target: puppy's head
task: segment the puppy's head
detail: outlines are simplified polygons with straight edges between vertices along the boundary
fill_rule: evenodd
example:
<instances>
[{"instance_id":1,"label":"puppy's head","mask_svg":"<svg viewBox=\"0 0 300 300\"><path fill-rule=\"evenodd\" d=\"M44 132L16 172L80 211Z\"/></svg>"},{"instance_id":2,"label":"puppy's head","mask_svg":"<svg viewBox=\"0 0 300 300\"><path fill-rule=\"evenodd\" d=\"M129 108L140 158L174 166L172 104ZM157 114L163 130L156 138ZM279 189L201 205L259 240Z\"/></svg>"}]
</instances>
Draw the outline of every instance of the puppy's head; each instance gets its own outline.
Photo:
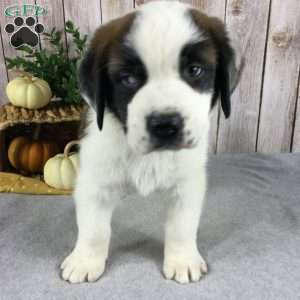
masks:
<instances>
[{"instance_id":1,"label":"puppy's head","mask_svg":"<svg viewBox=\"0 0 300 300\"><path fill-rule=\"evenodd\" d=\"M221 105L226 118L230 116L230 96L232 88L236 85L238 76L234 61L234 52L230 45L223 23L218 19L209 17L189 6L176 2L153 2L141 7L141 9L101 26L96 32L79 69L79 81L83 96L92 107L96 110L99 129L103 127L104 110L110 111L124 127L124 132L127 136L128 143L132 150L142 153L166 149L170 150L195 147L206 136L209 128L209 111L216 103L217 99L221 99Z\"/></svg>"}]
</instances>

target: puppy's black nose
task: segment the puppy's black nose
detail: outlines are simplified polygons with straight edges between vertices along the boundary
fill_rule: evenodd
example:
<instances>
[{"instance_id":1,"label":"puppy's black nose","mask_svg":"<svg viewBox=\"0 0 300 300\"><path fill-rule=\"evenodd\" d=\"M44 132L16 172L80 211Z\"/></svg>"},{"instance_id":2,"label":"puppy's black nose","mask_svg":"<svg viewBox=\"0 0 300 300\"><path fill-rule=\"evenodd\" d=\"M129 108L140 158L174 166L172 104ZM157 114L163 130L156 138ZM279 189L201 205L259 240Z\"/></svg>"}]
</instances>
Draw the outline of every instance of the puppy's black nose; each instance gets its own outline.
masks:
<instances>
[{"instance_id":1,"label":"puppy's black nose","mask_svg":"<svg viewBox=\"0 0 300 300\"><path fill-rule=\"evenodd\" d=\"M182 116L178 113L170 113L166 114L154 113L147 117L147 129L151 136L157 139L160 144L167 144L176 140L182 136L183 120Z\"/></svg>"}]
</instances>

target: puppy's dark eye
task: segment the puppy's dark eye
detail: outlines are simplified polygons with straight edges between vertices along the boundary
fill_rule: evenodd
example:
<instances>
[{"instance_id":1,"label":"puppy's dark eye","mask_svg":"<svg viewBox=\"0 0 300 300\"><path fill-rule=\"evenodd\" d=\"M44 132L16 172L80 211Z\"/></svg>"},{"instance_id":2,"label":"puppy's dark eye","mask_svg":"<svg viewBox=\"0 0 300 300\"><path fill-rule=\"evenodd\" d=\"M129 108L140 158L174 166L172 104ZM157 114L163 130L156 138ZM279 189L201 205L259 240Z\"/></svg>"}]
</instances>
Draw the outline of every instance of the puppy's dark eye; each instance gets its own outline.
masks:
<instances>
[{"instance_id":1,"label":"puppy's dark eye","mask_svg":"<svg viewBox=\"0 0 300 300\"><path fill-rule=\"evenodd\" d=\"M120 77L120 81L122 85L128 88L136 88L139 84L140 82L138 78L131 74L122 74Z\"/></svg>"},{"instance_id":2,"label":"puppy's dark eye","mask_svg":"<svg viewBox=\"0 0 300 300\"><path fill-rule=\"evenodd\" d=\"M196 64L192 64L188 66L187 67L185 71L186 75L190 78L192 79L196 79L201 77L203 75L204 71L201 65Z\"/></svg>"}]
</instances>

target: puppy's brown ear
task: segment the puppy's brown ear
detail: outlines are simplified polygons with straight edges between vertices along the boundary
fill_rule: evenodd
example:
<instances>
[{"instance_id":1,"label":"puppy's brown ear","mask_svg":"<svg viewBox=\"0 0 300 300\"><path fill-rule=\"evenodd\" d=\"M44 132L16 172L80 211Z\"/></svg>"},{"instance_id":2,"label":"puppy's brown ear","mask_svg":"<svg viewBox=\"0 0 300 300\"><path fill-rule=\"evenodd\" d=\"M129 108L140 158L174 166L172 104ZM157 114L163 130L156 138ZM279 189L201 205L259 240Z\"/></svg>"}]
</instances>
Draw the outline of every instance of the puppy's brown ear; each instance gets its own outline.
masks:
<instances>
[{"instance_id":1,"label":"puppy's brown ear","mask_svg":"<svg viewBox=\"0 0 300 300\"><path fill-rule=\"evenodd\" d=\"M207 37L211 39L216 49L217 60L215 80L214 93L212 101L212 108L215 104L220 95L222 109L226 118L230 117L231 105L230 97L238 83L244 66L244 60L243 58L238 69L236 66L235 57L235 52L232 48L223 22L217 18L209 17L197 10L191 10L191 14L194 22L198 27L200 31L204 33Z\"/></svg>"},{"instance_id":2,"label":"puppy's brown ear","mask_svg":"<svg viewBox=\"0 0 300 300\"><path fill-rule=\"evenodd\" d=\"M78 78L80 90L83 97L93 109L94 108L97 114L97 121L99 129L101 130L103 126L104 113L106 105L110 99L112 94L110 82L107 69L110 62L110 52L122 42L124 37L128 31L135 17L135 13L131 13L109 22L102 26L96 31L84 56L79 66L78 73Z\"/></svg>"},{"instance_id":3,"label":"puppy's brown ear","mask_svg":"<svg viewBox=\"0 0 300 300\"><path fill-rule=\"evenodd\" d=\"M78 77L79 85L81 93L86 102L96 111L97 117L97 123L100 130L102 129L103 125L104 112L107 92L106 90L107 88L104 83L106 76L105 70L101 70L101 65L99 62L99 67L100 68L96 67L97 62L97 58L96 51L91 48L85 53L85 55L79 66Z\"/></svg>"}]
</instances>

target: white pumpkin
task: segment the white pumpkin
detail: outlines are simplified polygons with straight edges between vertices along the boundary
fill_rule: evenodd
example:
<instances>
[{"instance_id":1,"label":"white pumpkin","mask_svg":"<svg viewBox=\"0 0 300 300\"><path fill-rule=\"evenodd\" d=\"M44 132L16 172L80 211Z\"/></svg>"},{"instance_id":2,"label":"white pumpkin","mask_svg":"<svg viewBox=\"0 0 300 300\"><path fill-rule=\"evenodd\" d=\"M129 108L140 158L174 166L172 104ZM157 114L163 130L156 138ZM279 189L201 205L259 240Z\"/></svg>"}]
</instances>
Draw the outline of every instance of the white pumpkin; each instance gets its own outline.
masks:
<instances>
[{"instance_id":1,"label":"white pumpkin","mask_svg":"<svg viewBox=\"0 0 300 300\"><path fill-rule=\"evenodd\" d=\"M58 154L47 161L44 167L44 179L47 184L52 187L59 189L71 189L74 187L77 171L79 167L79 153L69 153L72 146L80 143L77 141L72 141L66 145L65 149L63 154Z\"/></svg>"},{"instance_id":2,"label":"white pumpkin","mask_svg":"<svg viewBox=\"0 0 300 300\"><path fill-rule=\"evenodd\" d=\"M8 83L6 89L6 93L10 101L13 105L22 107L30 109L37 109L42 107L46 105L51 101L52 93L49 85L46 81L39 78L35 77L28 73L23 72L23 76L17 77Z\"/></svg>"}]
</instances>

